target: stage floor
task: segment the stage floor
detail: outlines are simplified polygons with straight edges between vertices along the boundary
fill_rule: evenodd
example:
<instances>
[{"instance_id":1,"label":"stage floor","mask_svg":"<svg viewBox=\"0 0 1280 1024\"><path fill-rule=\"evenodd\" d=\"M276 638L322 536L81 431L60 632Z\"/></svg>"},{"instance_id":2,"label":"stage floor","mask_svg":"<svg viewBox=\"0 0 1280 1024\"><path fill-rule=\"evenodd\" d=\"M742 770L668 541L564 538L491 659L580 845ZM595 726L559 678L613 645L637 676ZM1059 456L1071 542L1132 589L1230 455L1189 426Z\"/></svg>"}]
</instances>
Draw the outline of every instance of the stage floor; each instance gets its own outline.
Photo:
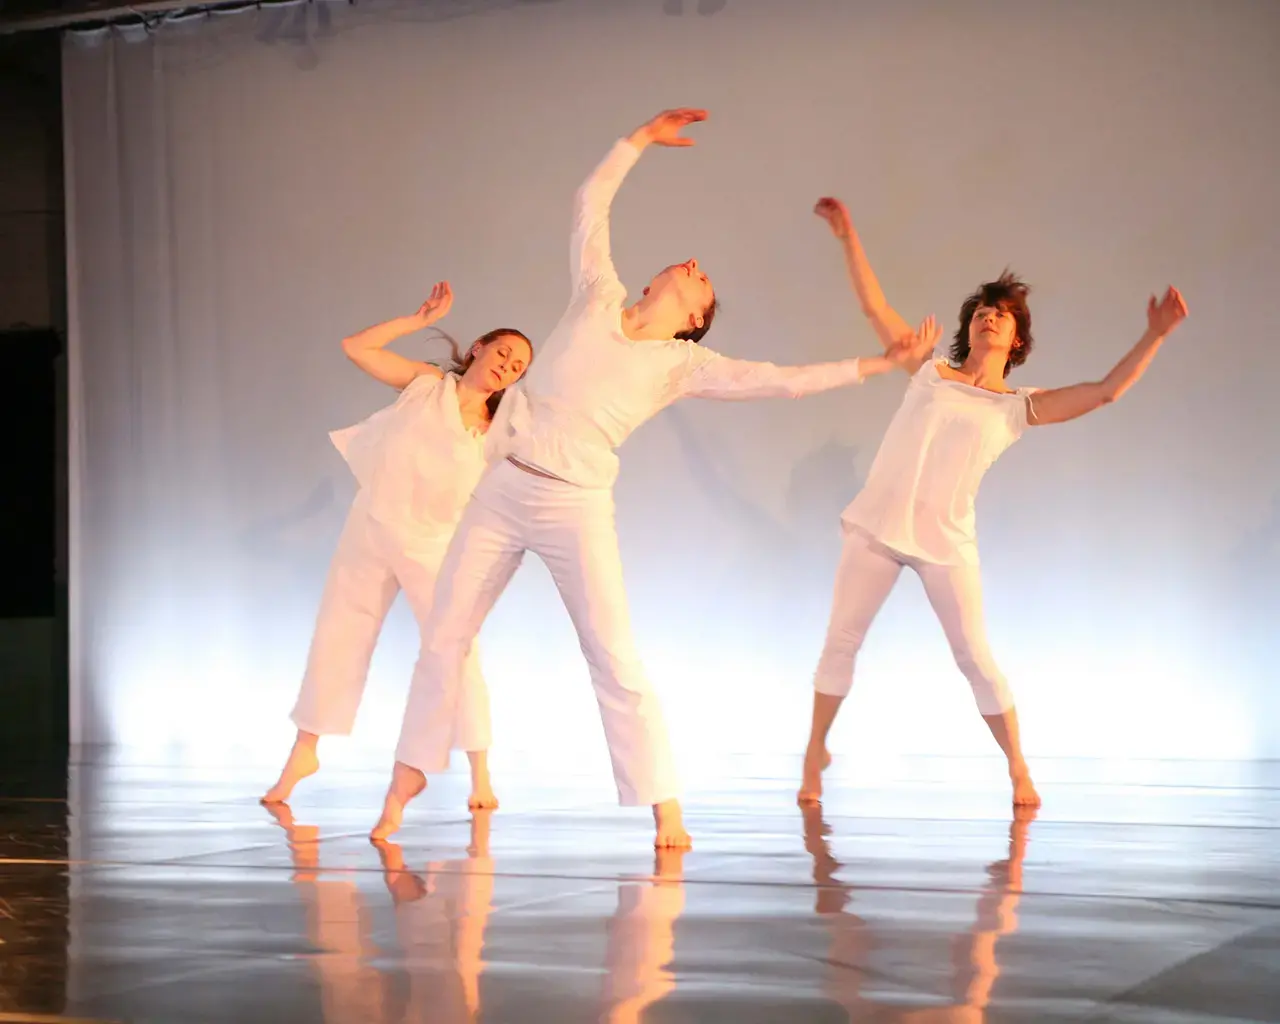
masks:
<instances>
[{"instance_id":1,"label":"stage floor","mask_svg":"<svg viewBox=\"0 0 1280 1024\"><path fill-rule=\"evenodd\" d=\"M972 778L971 766L932 762L909 781L835 782L820 813L796 808L790 773L748 773L692 794L687 804L694 851L655 859L645 812L620 810L574 779L497 778L503 809L474 819L464 811L464 779L446 776L413 808L398 842L377 848L366 839L384 783L380 773L337 772L304 782L290 808L272 815L254 801L269 779L258 769L180 769L104 763L74 767L65 799L42 773L6 770L0 803L0 1022L59 1019L197 1024L404 1022L779 1021L1280 1021L1280 766L1266 762L1209 772L1172 764L1110 770L1092 761L1040 773L1045 806L1032 821L1012 821L1002 788Z\"/></svg>"}]
</instances>

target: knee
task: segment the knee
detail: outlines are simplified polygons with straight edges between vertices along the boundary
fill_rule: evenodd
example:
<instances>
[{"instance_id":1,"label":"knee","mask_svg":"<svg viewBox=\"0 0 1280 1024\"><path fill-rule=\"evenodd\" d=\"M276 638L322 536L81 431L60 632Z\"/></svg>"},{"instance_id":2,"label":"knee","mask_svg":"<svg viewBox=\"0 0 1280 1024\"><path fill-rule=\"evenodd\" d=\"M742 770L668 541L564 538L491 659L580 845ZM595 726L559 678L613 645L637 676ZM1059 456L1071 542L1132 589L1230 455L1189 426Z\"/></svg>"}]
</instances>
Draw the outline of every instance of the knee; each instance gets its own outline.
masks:
<instances>
[{"instance_id":1,"label":"knee","mask_svg":"<svg viewBox=\"0 0 1280 1024\"><path fill-rule=\"evenodd\" d=\"M454 634L441 630L423 631L419 653L417 673L442 678L465 671L469 641Z\"/></svg>"},{"instance_id":2,"label":"knee","mask_svg":"<svg viewBox=\"0 0 1280 1024\"><path fill-rule=\"evenodd\" d=\"M450 608L447 601L438 601L427 615L421 629L421 646L424 653L455 655L462 658L471 647L477 633L469 625L468 618L460 609Z\"/></svg>"},{"instance_id":3,"label":"knee","mask_svg":"<svg viewBox=\"0 0 1280 1024\"><path fill-rule=\"evenodd\" d=\"M861 621L844 623L838 622L838 616L833 615L833 621L829 623L824 643L824 655L843 655L849 657L856 656L863 645L867 631L867 623Z\"/></svg>"},{"instance_id":4,"label":"knee","mask_svg":"<svg viewBox=\"0 0 1280 1024\"><path fill-rule=\"evenodd\" d=\"M846 697L851 688L857 655L863 643L865 632L858 630L839 630L831 629L828 634L814 679L814 689L819 693L839 697Z\"/></svg>"},{"instance_id":5,"label":"knee","mask_svg":"<svg viewBox=\"0 0 1280 1024\"><path fill-rule=\"evenodd\" d=\"M583 642L581 648L593 675L610 680L623 690L635 692L647 690L647 683L638 653L631 644L623 643L612 643L608 644Z\"/></svg>"},{"instance_id":6,"label":"knee","mask_svg":"<svg viewBox=\"0 0 1280 1024\"><path fill-rule=\"evenodd\" d=\"M988 651L976 652L958 649L955 653L956 665L969 682L979 711L984 715L996 715L1004 713L1013 707L1013 699L1006 680Z\"/></svg>"},{"instance_id":7,"label":"knee","mask_svg":"<svg viewBox=\"0 0 1280 1024\"><path fill-rule=\"evenodd\" d=\"M865 639L865 629L842 629L834 627L828 630L821 657L822 664L847 665L850 672Z\"/></svg>"}]
</instances>

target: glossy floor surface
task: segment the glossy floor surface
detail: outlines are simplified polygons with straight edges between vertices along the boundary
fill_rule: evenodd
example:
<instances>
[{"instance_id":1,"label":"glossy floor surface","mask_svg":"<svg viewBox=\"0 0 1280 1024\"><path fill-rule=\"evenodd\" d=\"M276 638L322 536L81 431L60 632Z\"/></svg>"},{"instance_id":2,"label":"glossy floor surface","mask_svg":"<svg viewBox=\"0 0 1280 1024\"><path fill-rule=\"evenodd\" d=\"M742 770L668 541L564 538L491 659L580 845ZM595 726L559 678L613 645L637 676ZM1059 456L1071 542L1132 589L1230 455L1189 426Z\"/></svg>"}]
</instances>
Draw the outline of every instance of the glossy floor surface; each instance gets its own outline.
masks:
<instances>
[{"instance_id":1,"label":"glossy floor surface","mask_svg":"<svg viewBox=\"0 0 1280 1024\"><path fill-rule=\"evenodd\" d=\"M789 777L727 778L687 802L694 851L655 858L644 813L613 808L573 781L522 777L499 789L504 808L474 818L466 813L464 779L446 776L412 810L397 843L374 847L366 838L383 783L377 773L320 775L301 785L292 806L270 813L255 802L264 773L95 764L75 767L62 794L47 774L6 770L0 807L0 1022L60 1019L143 1022L375 1022L533 1022L1072 1021L1280 1021L1280 766L1265 764L1210 767L1060 765L1040 778L1046 807L1032 820L1012 820L1000 786L935 762L909 780L872 786L836 781L820 811L800 812Z\"/></svg>"}]
</instances>

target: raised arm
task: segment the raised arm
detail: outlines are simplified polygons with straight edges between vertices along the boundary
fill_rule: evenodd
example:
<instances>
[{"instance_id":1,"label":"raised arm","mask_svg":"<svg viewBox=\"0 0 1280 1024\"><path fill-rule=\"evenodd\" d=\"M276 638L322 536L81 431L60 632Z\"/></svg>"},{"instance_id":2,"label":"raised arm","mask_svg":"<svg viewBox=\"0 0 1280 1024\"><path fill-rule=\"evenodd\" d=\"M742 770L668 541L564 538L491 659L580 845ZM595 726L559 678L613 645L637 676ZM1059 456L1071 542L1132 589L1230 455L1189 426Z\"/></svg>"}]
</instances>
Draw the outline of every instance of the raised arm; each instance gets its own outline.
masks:
<instances>
[{"instance_id":1,"label":"raised arm","mask_svg":"<svg viewBox=\"0 0 1280 1024\"><path fill-rule=\"evenodd\" d=\"M1177 289L1170 287L1159 302L1152 295L1148 307L1148 327L1137 343L1101 381L1080 383L1075 385L1035 393L1029 401L1028 420L1029 425L1044 425L1068 421L1082 416L1116 400L1141 378L1167 336L1186 318L1188 310L1185 301Z\"/></svg>"},{"instance_id":2,"label":"raised arm","mask_svg":"<svg viewBox=\"0 0 1280 1024\"><path fill-rule=\"evenodd\" d=\"M813 211L826 222L842 247L849 276L863 313L871 322L886 350L899 342L912 331L904 318L888 303L866 256L845 204L836 198L827 197L819 200ZM918 367L904 367L911 373Z\"/></svg>"},{"instance_id":3,"label":"raised arm","mask_svg":"<svg viewBox=\"0 0 1280 1024\"><path fill-rule=\"evenodd\" d=\"M692 123L706 119L706 111L690 109L667 110L635 130L630 136L617 142L576 194L571 249L571 273L575 289L590 287L601 280L617 279L611 256L610 229L610 211L612 202L623 180L645 148L652 144L676 147L693 146L693 140L678 135L681 129Z\"/></svg>"},{"instance_id":4,"label":"raised arm","mask_svg":"<svg viewBox=\"0 0 1280 1024\"><path fill-rule=\"evenodd\" d=\"M928 356L936 344L941 331L931 316L915 332L908 328L905 336L880 356L797 366L778 366L772 363L736 360L702 348L695 349L693 366L682 382L679 396L725 400L745 400L780 397L798 398L828 390L860 383L867 378L901 368Z\"/></svg>"},{"instance_id":5,"label":"raised arm","mask_svg":"<svg viewBox=\"0 0 1280 1024\"><path fill-rule=\"evenodd\" d=\"M414 315L396 318L368 328L343 340L343 351L358 367L379 381L401 391L419 376L428 375L442 377L444 372L430 363L411 359L386 349L387 345L399 338L434 324L444 317L451 306L453 297L448 282L440 282L434 286L430 296Z\"/></svg>"}]
</instances>

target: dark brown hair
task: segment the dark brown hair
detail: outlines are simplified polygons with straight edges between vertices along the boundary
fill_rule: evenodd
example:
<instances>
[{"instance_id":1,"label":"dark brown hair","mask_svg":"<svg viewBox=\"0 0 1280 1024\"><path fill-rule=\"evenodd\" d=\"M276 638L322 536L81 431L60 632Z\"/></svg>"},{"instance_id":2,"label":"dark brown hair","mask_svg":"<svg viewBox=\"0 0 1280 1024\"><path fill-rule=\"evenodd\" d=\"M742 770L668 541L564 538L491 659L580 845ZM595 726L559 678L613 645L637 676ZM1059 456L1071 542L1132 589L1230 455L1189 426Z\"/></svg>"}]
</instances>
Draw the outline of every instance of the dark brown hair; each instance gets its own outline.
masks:
<instances>
[{"instance_id":1,"label":"dark brown hair","mask_svg":"<svg viewBox=\"0 0 1280 1024\"><path fill-rule=\"evenodd\" d=\"M1008 376L1012 368L1022 365L1026 360L1033 345L1031 314L1026 300L1031 288L1007 268L996 281L983 284L964 301L960 313L959 329L955 333L949 353L951 361L961 365L970 355L969 329L972 319L978 308L985 306L999 309L1013 315L1015 322L1015 339L1004 369L1004 376Z\"/></svg>"},{"instance_id":2,"label":"dark brown hair","mask_svg":"<svg viewBox=\"0 0 1280 1024\"><path fill-rule=\"evenodd\" d=\"M688 340L698 344L710 329L718 308L718 298L714 297L703 315L703 324L699 327L680 332L674 335L675 339Z\"/></svg>"},{"instance_id":3,"label":"dark brown hair","mask_svg":"<svg viewBox=\"0 0 1280 1024\"><path fill-rule=\"evenodd\" d=\"M505 337L513 337L521 339L529 345L531 354L530 365L532 361L533 344L522 331L510 328L500 328L486 332L469 345L464 355L458 342L448 333L437 327L433 328L450 346L453 361L451 365L443 368L459 377L463 376L473 363L475 358L474 348L478 344L485 347ZM486 401L491 420L495 414L506 391L495 391Z\"/></svg>"}]
</instances>

